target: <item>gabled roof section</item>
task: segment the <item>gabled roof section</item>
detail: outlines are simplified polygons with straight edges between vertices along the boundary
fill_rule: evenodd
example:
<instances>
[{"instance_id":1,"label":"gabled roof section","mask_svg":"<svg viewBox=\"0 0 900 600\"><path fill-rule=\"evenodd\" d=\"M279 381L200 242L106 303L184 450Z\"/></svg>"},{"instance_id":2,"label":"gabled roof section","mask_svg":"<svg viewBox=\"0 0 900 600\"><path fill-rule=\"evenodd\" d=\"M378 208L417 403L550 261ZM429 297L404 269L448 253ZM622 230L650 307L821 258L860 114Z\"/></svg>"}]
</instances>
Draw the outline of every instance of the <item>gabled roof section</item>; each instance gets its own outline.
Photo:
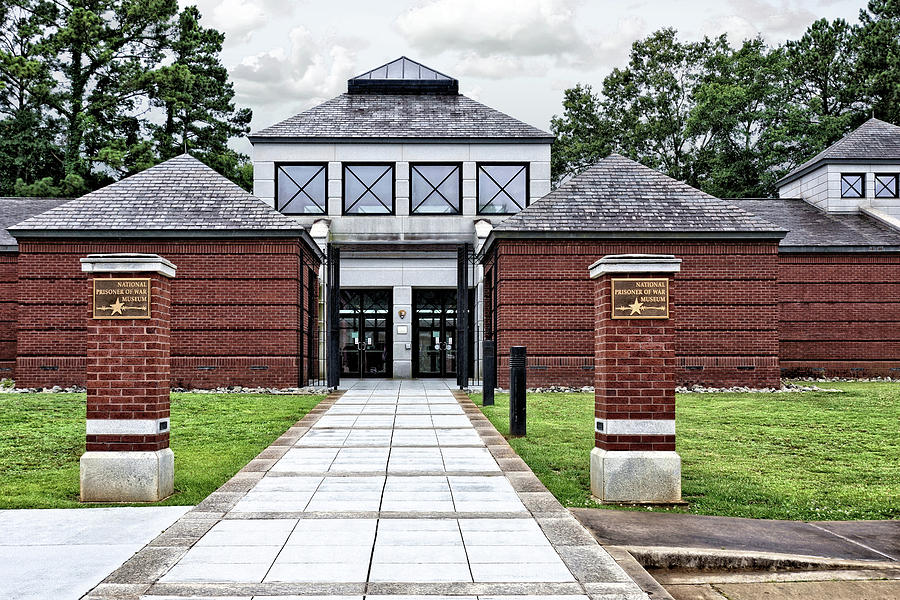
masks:
<instances>
[{"instance_id":1,"label":"gabled roof section","mask_svg":"<svg viewBox=\"0 0 900 600\"><path fill-rule=\"evenodd\" d=\"M348 93L353 94L375 93L394 94L458 94L458 84L457 80L404 56L397 59L348 80Z\"/></svg>"},{"instance_id":2,"label":"gabled roof section","mask_svg":"<svg viewBox=\"0 0 900 600\"><path fill-rule=\"evenodd\" d=\"M809 160L797 167L776 183L781 186L797 179L825 163L900 163L900 127L872 117L860 126Z\"/></svg>"},{"instance_id":3,"label":"gabled roof section","mask_svg":"<svg viewBox=\"0 0 900 600\"><path fill-rule=\"evenodd\" d=\"M742 199L732 201L738 206L789 231L780 244L781 252L803 252L900 251L900 231L862 214L835 214L822 211L800 199L779 199Z\"/></svg>"},{"instance_id":4,"label":"gabled roof section","mask_svg":"<svg viewBox=\"0 0 900 600\"><path fill-rule=\"evenodd\" d=\"M520 143L550 143L554 139L552 135L462 95L402 94L344 94L249 136L250 142L328 142L333 143L366 141L371 142L401 142L494 143L506 141Z\"/></svg>"},{"instance_id":5,"label":"gabled roof section","mask_svg":"<svg viewBox=\"0 0 900 600\"><path fill-rule=\"evenodd\" d=\"M44 212L71 200L71 198L16 197L0 197L0 251L15 251L19 248L16 240L8 233L6 229L26 219Z\"/></svg>"},{"instance_id":6,"label":"gabled roof section","mask_svg":"<svg viewBox=\"0 0 900 600\"><path fill-rule=\"evenodd\" d=\"M187 153L60 205L9 228L14 237L186 237L247 237L261 234L284 237L308 237L303 226L296 221L283 215Z\"/></svg>"},{"instance_id":7,"label":"gabled roof section","mask_svg":"<svg viewBox=\"0 0 900 600\"><path fill-rule=\"evenodd\" d=\"M524 237L643 238L677 237L686 239L707 238L760 238L777 239L783 237L784 230L732 204L712 196L620 155L612 153L517 214L506 219L494 228L492 235L505 238Z\"/></svg>"}]
</instances>

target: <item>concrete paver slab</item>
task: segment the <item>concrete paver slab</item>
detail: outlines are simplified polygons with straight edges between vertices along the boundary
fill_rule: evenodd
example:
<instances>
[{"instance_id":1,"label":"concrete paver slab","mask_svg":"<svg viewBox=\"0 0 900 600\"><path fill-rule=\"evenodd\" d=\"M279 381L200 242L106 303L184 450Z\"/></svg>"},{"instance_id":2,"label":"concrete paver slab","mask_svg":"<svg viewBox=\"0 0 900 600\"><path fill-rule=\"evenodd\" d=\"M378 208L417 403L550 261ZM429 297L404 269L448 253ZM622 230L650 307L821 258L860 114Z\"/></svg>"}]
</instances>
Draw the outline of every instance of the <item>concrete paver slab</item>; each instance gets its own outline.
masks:
<instances>
[{"instance_id":1,"label":"concrete paver slab","mask_svg":"<svg viewBox=\"0 0 900 600\"><path fill-rule=\"evenodd\" d=\"M31 600L79 598L185 513L190 507L110 507L88 509L0 510L0 598Z\"/></svg>"}]
</instances>

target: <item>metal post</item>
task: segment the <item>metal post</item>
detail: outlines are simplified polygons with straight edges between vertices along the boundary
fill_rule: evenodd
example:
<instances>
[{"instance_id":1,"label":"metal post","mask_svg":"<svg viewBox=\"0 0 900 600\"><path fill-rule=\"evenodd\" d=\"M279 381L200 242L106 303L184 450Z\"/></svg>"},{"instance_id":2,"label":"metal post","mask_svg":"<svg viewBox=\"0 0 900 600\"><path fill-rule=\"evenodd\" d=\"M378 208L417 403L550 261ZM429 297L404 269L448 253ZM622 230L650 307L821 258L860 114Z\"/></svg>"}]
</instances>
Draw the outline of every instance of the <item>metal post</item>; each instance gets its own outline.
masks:
<instances>
[{"instance_id":1,"label":"metal post","mask_svg":"<svg viewBox=\"0 0 900 600\"><path fill-rule=\"evenodd\" d=\"M483 406L490 406L494 405L494 393L496 385L496 371L495 348L495 342L491 340L484 340L483 345Z\"/></svg>"},{"instance_id":2,"label":"metal post","mask_svg":"<svg viewBox=\"0 0 900 600\"><path fill-rule=\"evenodd\" d=\"M468 383L468 275L468 243L457 247L458 256L457 283L457 337L455 341L456 346L457 372L457 384L461 390L466 387Z\"/></svg>"},{"instance_id":3,"label":"metal post","mask_svg":"<svg viewBox=\"0 0 900 600\"><path fill-rule=\"evenodd\" d=\"M527 357L526 346L513 346L510 350L509 366L510 370L510 390L510 436L526 436L526 377Z\"/></svg>"},{"instance_id":4,"label":"metal post","mask_svg":"<svg viewBox=\"0 0 900 600\"><path fill-rule=\"evenodd\" d=\"M329 243L328 248L327 313L326 318L327 362L327 387L335 389L339 386L340 374L339 320L340 288L340 249Z\"/></svg>"}]
</instances>

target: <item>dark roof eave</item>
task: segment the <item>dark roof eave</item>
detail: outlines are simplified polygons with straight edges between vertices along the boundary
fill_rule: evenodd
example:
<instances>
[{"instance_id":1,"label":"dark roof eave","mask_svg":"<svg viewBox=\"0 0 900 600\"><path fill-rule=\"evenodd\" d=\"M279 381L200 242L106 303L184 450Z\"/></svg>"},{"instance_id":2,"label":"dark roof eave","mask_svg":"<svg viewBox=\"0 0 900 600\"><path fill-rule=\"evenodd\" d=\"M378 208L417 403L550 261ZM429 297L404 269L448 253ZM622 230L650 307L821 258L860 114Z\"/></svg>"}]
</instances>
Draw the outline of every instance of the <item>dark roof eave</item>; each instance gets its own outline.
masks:
<instances>
[{"instance_id":1,"label":"dark roof eave","mask_svg":"<svg viewBox=\"0 0 900 600\"><path fill-rule=\"evenodd\" d=\"M799 170L793 171L776 181L775 185L779 187L796 180L826 164L900 164L900 157L895 158L823 158Z\"/></svg>"},{"instance_id":2,"label":"dark roof eave","mask_svg":"<svg viewBox=\"0 0 900 600\"><path fill-rule=\"evenodd\" d=\"M303 240L309 248L313 250L320 260L324 260L324 255L308 232L304 228L292 229L173 229L159 230L155 229L133 230L116 229L112 230L19 229L13 227L6 230L18 240L25 239L120 239L124 238L163 239L234 239L263 238L298 238Z\"/></svg>"},{"instance_id":3,"label":"dark roof eave","mask_svg":"<svg viewBox=\"0 0 900 600\"><path fill-rule=\"evenodd\" d=\"M282 143L397 143L419 144L434 143L457 143L461 144L470 143L479 144L502 143L536 144L551 143L556 139L551 135L544 136L498 137L383 137L361 136L353 137L349 136L341 137L309 136L305 137L289 136L269 136L251 135L247 137L251 144Z\"/></svg>"},{"instance_id":4,"label":"dark roof eave","mask_svg":"<svg viewBox=\"0 0 900 600\"><path fill-rule=\"evenodd\" d=\"M479 254L483 258L492 245L498 240L554 240L559 239L572 240L652 240L656 239L689 241L710 240L728 241L733 240L766 240L775 241L783 239L789 232L781 230L761 231L608 231L502 231L494 230L489 233Z\"/></svg>"},{"instance_id":5,"label":"dark roof eave","mask_svg":"<svg viewBox=\"0 0 900 600\"><path fill-rule=\"evenodd\" d=\"M783 245L779 246L779 253L885 253L900 253L900 245L849 245L823 245L819 246L811 245Z\"/></svg>"}]
</instances>

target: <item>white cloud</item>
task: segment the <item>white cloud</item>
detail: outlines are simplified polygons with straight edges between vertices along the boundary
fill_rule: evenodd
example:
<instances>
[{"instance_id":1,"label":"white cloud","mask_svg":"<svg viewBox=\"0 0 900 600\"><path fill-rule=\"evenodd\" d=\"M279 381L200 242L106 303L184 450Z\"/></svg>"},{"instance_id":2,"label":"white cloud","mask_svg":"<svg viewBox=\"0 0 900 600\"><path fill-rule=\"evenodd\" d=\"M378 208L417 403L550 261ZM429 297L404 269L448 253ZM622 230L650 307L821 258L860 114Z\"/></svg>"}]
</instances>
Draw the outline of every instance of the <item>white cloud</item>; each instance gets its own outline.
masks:
<instances>
[{"instance_id":1,"label":"white cloud","mask_svg":"<svg viewBox=\"0 0 900 600\"><path fill-rule=\"evenodd\" d=\"M330 39L319 38L303 27L296 27L289 32L289 48L279 47L246 57L231 70L238 101L244 105L274 109L279 115L286 115L345 91L347 79L355 73L355 51Z\"/></svg>"},{"instance_id":2,"label":"white cloud","mask_svg":"<svg viewBox=\"0 0 900 600\"><path fill-rule=\"evenodd\" d=\"M251 40L254 32L262 28L273 19L283 19L291 16L297 3L291 0L179 0L179 4L182 8L189 5L196 5L202 14L204 24L226 33L226 44L245 43Z\"/></svg>"},{"instance_id":3,"label":"white cloud","mask_svg":"<svg viewBox=\"0 0 900 600\"><path fill-rule=\"evenodd\" d=\"M736 45L747 39L761 35L771 43L780 43L786 39L799 37L817 17L816 13L792 0L729 0L728 5L736 12L704 20L700 30L704 35L717 36L725 32L732 44Z\"/></svg>"}]
</instances>

